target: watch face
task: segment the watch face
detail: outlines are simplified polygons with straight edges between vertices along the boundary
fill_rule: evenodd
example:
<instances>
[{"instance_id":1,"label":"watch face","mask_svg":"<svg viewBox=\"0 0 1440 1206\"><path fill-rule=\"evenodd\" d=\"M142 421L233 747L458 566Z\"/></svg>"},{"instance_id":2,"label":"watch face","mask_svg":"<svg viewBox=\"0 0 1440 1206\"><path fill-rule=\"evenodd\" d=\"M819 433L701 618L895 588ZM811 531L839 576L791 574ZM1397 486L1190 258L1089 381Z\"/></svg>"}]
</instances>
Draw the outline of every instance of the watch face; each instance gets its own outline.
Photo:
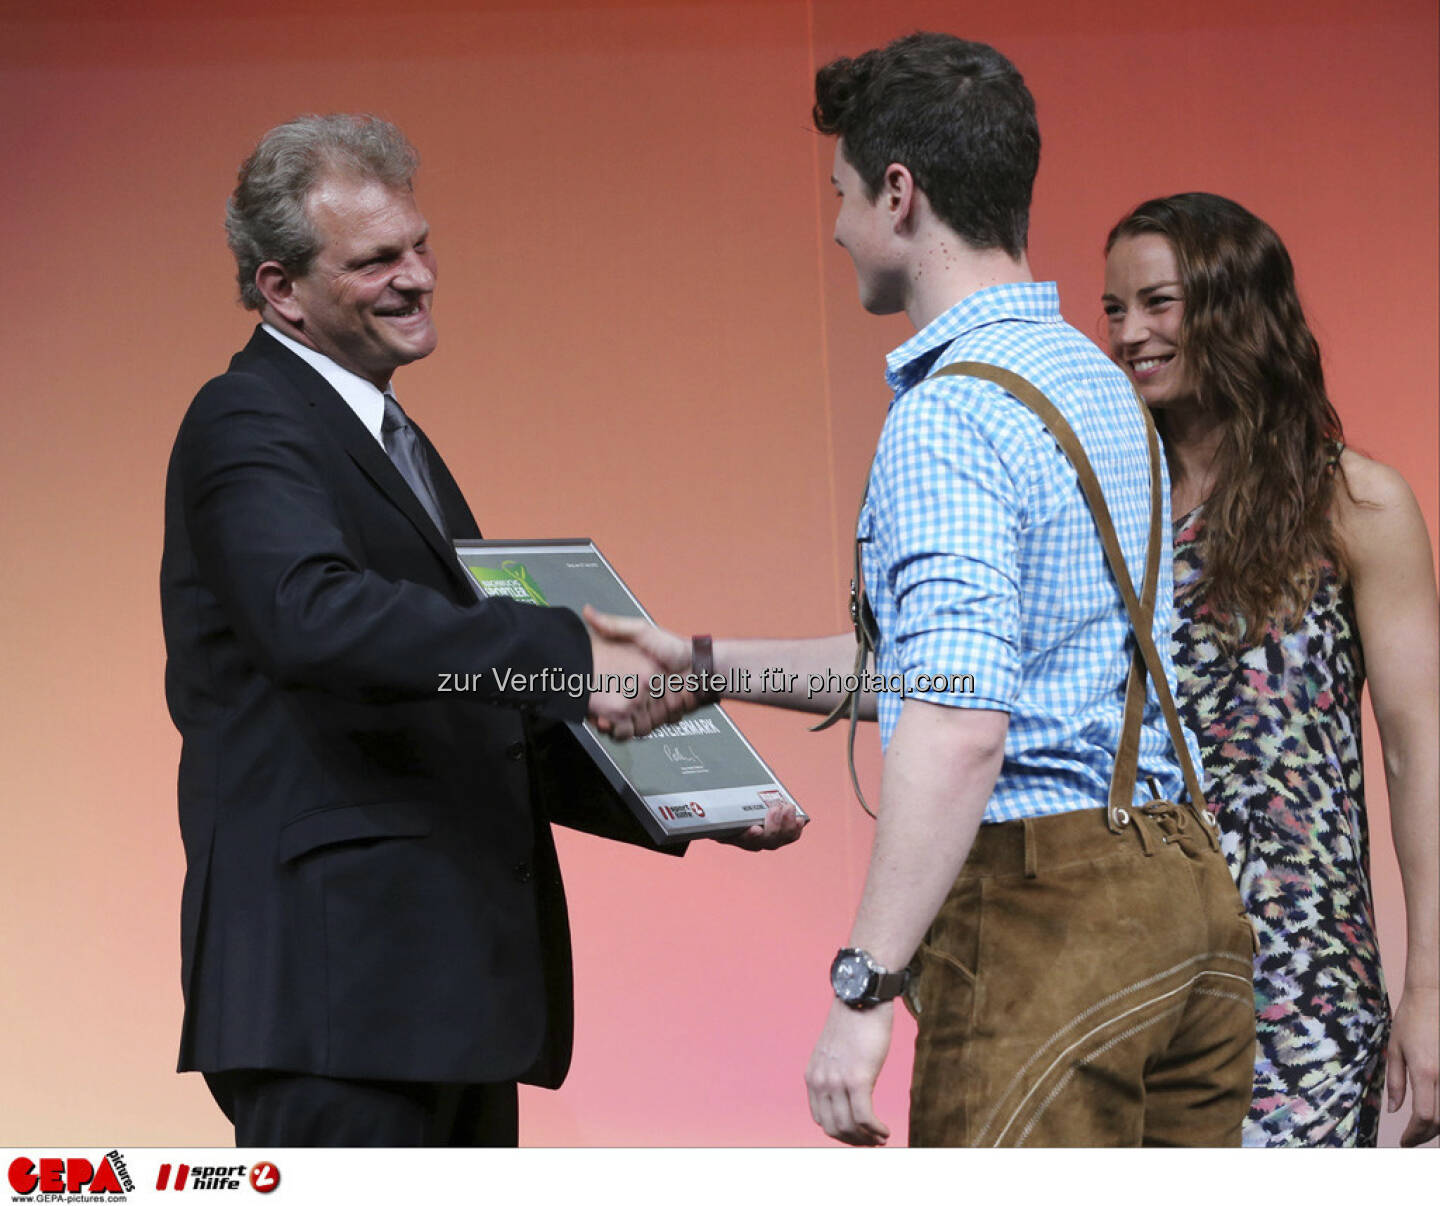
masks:
<instances>
[{"instance_id":1,"label":"watch face","mask_svg":"<svg viewBox=\"0 0 1440 1206\"><path fill-rule=\"evenodd\" d=\"M872 975L872 969L867 960L857 954L848 954L837 957L832 967L831 976L833 991L842 1002L852 1002L860 1000L864 995Z\"/></svg>"}]
</instances>

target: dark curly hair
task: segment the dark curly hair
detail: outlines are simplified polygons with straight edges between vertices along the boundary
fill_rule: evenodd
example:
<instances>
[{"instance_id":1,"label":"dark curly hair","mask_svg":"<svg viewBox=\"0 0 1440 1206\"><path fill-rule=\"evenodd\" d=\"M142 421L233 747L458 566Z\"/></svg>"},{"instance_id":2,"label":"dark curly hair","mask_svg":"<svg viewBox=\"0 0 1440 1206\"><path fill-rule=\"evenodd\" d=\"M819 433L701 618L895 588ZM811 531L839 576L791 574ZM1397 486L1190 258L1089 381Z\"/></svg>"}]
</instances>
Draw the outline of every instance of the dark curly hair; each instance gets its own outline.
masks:
<instances>
[{"instance_id":1,"label":"dark curly hair","mask_svg":"<svg viewBox=\"0 0 1440 1206\"><path fill-rule=\"evenodd\" d=\"M1001 248L1017 260L1027 245L1029 209L1041 147L1034 101L1017 69L994 48L943 34L915 33L853 59L841 57L818 70L813 118L819 132L841 137L844 155L863 181L869 201L874 201L889 165L897 162L908 169L938 216L976 249Z\"/></svg>"},{"instance_id":2,"label":"dark curly hair","mask_svg":"<svg viewBox=\"0 0 1440 1206\"><path fill-rule=\"evenodd\" d=\"M1275 230L1237 203L1213 194L1194 192L1146 201L1113 227L1105 243L1107 255L1119 239L1154 233L1167 239L1176 257L1184 305L1179 344L1200 405L1215 413L1222 426L1213 491L1207 499L1200 539L1205 570L1199 588L1223 630L1237 643L1273 621L1289 627L1300 618L1314 593L1321 564L1328 559L1344 574L1344 558L1331 519L1343 428L1326 392L1318 345L1305 320L1289 255ZM1164 411L1156 419L1164 435Z\"/></svg>"}]
</instances>

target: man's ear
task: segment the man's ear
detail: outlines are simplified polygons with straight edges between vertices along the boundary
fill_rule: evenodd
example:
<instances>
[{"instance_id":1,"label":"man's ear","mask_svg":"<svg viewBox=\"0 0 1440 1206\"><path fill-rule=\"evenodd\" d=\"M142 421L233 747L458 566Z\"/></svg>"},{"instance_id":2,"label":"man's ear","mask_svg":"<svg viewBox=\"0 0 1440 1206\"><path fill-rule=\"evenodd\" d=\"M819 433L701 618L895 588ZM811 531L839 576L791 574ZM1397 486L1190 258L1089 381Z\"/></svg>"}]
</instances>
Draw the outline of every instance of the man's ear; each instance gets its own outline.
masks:
<instances>
[{"instance_id":1,"label":"man's ear","mask_svg":"<svg viewBox=\"0 0 1440 1206\"><path fill-rule=\"evenodd\" d=\"M893 228L898 231L912 227L915 215L916 186L910 170L902 164L892 162L886 169L881 185L878 200L883 204L891 219Z\"/></svg>"},{"instance_id":2,"label":"man's ear","mask_svg":"<svg viewBox=\"0 0 1440 1206\"><path fill-rule=\"evenodd\" d=\"M298 327L303 325L303 311L296 298L294 279L291 273L277 261L265 261L256 270L255 285L269 308L291 324Z\"/></svg>"}]
</instances>

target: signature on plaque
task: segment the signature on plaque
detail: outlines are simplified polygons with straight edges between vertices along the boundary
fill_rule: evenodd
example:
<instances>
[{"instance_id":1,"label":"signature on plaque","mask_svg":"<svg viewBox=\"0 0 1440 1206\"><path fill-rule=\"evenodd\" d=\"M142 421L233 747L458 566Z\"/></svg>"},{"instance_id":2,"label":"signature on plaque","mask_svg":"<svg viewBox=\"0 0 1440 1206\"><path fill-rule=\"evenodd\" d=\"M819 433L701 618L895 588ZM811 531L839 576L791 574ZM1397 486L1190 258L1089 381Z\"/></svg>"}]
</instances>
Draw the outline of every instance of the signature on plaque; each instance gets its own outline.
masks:
<instances>
[{"instance_id":1,"label":"signature on plaque","mask_svg":"<svg viewBox=\"0 0 1440 1206\"><path fill-rule=\"evenodd\" d=\"M706 773L707 768L703 762L694 752L691 746L666 743L663 748L666 757L679 771L683 775Z\"/></svg>"}]
</instances>

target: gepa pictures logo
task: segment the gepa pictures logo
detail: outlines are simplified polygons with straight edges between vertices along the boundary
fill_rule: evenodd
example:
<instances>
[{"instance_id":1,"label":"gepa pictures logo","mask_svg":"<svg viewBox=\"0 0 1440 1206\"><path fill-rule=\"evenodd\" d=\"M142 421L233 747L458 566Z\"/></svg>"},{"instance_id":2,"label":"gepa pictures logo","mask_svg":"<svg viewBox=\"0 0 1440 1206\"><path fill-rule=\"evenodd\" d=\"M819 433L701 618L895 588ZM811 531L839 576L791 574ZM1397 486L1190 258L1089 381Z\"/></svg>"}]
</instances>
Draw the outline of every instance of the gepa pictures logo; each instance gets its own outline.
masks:
<instances>
[{"instance_id":1,"label":"gepa pictures logo","mask_svg":"<svg viewBox=\"0 0 1440 1206\"><path fill-rule=\"evenodd\" d=\"M8 1166L8 1182L14 1193L13 1202L77 1202L84 1201L125 1202L127 1194L134 1191L134 1185L122 1156L117 1150L111 1150L97 1162L83 1156L18 1156Z\"/></svg>"}]
</instances>

